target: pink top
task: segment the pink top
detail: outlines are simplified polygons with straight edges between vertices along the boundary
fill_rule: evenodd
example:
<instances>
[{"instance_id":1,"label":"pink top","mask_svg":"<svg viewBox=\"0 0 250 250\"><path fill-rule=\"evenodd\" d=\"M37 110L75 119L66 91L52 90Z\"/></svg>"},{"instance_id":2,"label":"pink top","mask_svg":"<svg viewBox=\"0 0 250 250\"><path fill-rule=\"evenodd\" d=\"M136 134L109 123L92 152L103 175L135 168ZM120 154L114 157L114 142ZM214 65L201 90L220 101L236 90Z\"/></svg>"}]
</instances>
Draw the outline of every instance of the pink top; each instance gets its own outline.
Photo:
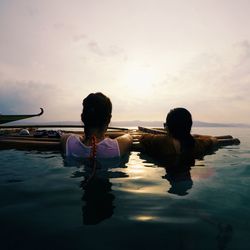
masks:
<instances>
[{"instance_id":1,"label":"pink top","mask_svg":"<svg viewBox=\"0 0 250 250\"><path fill-rule=\"evenodd\" d=\"M81 142L80 137L73 134L68 137L66 144L66 156L71 156L79 158L88 158L90 155L92 147L91 146L87 146ZM118 143L119 142L115 139L105 138L105 139L98 143L97 144L97 153L96 157L99 158L111 158L120 157L120 151Z\"/></svg>"}]
</instances>

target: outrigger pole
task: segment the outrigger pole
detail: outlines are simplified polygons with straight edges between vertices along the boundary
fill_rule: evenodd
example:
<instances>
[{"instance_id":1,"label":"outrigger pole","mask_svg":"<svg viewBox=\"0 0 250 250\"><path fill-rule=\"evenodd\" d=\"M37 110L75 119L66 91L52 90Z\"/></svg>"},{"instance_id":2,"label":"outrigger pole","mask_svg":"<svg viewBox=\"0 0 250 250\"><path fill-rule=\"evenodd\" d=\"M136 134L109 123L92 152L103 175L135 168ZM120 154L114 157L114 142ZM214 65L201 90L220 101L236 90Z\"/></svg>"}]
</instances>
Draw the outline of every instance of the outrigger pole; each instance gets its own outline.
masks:
<instances>
[{"instance_id":1,"label":"outrigger pole","mask_svg":"<svg viewBox=\"0 0 250 250\"><path fill-rule=\"evenodd\" d=\"M0 125L0 128L32 128L84 128L84 126L82 125L71 125L69 124L65 125L59 124L61 125L52 124L54 125L46 124L28 124L26 125ZM108 127L108 129L117 130L121 130L126 131L130 129L126 128L112 127Z\"/></svg>"},{"instance_id":2,"label":"outrigger pole","mask_svg":"<svg viewBox=\"0 0 250 250\"><path fill-rule=\"evenodd\" d=\"M18 124L20 125L0 125L0 128L42 128L84 128L84 126L82 125L72 125L68 124L64 125L60 124L28 124L22 125ZM43 108L39 108L41 109L41 112L37 114L25 115L1 115L0 113L0 124L3 124L19 120L24 119L30 118L32 117L41 116L44 112ZM108 127L108 129L115 130L120 130L125 131L129 130L128 128L110 127Z\"/></svg>"}]
</instances>

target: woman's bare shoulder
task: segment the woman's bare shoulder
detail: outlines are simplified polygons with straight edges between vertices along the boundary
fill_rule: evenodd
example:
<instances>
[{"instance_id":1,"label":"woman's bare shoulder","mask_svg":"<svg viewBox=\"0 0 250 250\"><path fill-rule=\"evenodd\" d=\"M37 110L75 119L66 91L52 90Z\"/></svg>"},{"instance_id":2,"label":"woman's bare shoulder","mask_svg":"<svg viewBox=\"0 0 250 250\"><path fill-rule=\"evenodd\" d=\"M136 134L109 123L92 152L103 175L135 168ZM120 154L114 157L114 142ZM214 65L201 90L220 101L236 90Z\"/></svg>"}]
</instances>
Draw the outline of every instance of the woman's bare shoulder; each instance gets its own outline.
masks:
<instances>
[{"instance_id":1,"label":"woman's bare shoulder","mask_svg":"<svg viewBox=\"0 0 250 250\"><path fill-rule=\"evenodd\" d=\"M127 153L131 148L133 141L133 137L129 134L124 134L115 138L117 140L119 147L121 156L122 155L123 155Z\"/></svg>"}]
</instances>

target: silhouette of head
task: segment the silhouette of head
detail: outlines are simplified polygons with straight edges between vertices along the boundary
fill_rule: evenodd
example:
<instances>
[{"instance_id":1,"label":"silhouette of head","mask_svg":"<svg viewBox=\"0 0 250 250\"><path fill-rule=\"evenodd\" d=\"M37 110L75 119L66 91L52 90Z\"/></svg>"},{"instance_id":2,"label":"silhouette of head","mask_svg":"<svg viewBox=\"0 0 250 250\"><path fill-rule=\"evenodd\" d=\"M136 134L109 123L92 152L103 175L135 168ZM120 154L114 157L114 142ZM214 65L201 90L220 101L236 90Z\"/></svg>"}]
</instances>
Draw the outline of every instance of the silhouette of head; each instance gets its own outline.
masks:
<instances>
[{"instance_id":1,"label":"silhouette of head","mask_svg":"<svg viewBox=\"0 0 250 250\"><path fill-rule=\"evenodd\" d=\"M169 133L176 139L180 141L182 147L190 147L194 145L194 140L190 133L193 122L192 123L192 118L191 114L187 109L183 108L176 108L172 110L171 109L166 118L166 126Z\"/></svg>"},{"instance_id":2,"label":"silhouette of head","mask_svg":"<svg viewBox=\"0 0 250 250\"><path fill-rule=\"evenodd\" d=\"M92 129L104 130L108 125L110 121L111 117L112 109L112 104L109 98L103 94L99 92L95 93L92 93L87 96L83 101L83 108L81 116L82 122L83 122L85 127L85 131Z\"/></svg>"}]
</instances>

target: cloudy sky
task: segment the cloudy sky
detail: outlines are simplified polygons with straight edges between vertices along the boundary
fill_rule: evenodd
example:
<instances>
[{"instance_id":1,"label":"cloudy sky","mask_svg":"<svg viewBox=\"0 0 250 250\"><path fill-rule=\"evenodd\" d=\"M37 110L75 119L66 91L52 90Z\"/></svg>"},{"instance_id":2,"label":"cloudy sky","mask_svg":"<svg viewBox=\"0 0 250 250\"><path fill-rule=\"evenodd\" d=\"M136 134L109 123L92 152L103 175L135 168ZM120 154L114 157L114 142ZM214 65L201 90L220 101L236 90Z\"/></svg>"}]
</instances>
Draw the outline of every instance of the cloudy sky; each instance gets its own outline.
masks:
<instances>
[{"instance_id":1,"label":"cloudy sky","mask_svg":"<svg viewBox=\"0 0 250 250\"><path fill-rule=\"evenodd\" d=\"M210 122L235 122L250 123L249 109L250 105L250 0L73 0L0 0L0 112L4 114L25 113L37 113L42 106L46 111L40 119L44 121L65 120L79 120L82 99L91 92L101 91L110 97L113 103L113 120L163 120L170 108L181 106L186 107L192 112L194 120Z\"/></svg>"}]
</instances>

